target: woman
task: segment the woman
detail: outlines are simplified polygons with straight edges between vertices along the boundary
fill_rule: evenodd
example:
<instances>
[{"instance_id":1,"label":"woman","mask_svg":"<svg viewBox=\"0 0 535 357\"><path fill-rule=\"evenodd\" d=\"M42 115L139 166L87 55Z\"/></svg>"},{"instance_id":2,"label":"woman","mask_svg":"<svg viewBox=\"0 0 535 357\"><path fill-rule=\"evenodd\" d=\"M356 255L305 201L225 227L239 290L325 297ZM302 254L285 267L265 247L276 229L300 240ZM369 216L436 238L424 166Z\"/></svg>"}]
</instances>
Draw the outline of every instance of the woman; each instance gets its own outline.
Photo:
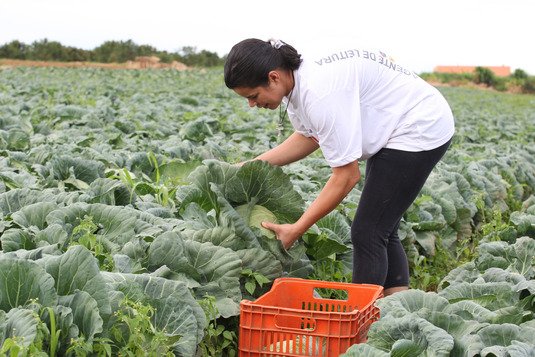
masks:
<instances>
[{"instance_id":1,"label":"woman","mask_svg":"<svg viewBox=\"0 0 535 357\"><path fill-rule=\"evenodd\" d=\"M380 51L356 48L349 45L336 51L326 51L319 55L302 56L291 46L279 40L247 39L235 45L228 55L224 69L225 84L239 95L247 98L251 107L275 109L284 101L287 110L280 117L279 127L283 124L286 112L295 130L282 144L254 158L281 166L301 159L320 148L333 173L318 196L297 222L290 224L263 223L264 227L273 230L287 249L318 220L337 207L360 179L358 162L366 160L365 183L351 229L354 250L352 283L367 283L384 286L384 296L409 288L408 261L398 235L400 220L419 193L431 171L449 147L454 131L454 118L445 98L436 89Z\"/></svg>"}]
</instances>

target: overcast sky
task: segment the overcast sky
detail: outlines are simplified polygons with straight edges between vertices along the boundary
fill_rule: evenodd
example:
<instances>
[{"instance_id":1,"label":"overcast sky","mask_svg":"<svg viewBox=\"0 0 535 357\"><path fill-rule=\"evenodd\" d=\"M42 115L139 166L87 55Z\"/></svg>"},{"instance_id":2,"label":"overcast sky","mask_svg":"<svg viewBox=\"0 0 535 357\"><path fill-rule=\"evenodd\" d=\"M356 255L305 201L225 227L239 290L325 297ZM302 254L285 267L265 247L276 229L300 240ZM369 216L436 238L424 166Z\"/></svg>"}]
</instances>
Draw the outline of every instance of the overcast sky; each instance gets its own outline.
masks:
<instances>
[{"instance_id":1,"label":"overcast sky","mask_svg":"<svg viewBox=\"0 0 535 357\"><path fill-rule=\"evenodd\" d=\"M125 41L131 39L138 45L147 44L161 50L175 52L184 46L190 46L224 55L240 40L251 37L266 39L276 36L298 48L312 45L321 46L326 42L348 42L351 46L363 43L381 49L400 63L418 73L431 71L438 65L510 66L512 71L519 68L535 76L535 0L529 0L353 0L174 0L105 0L0 0L0 45L16 40L29 44L37 40L57 41L64 45L92 50L106 41Z\"/></svg>"}]
</instances>

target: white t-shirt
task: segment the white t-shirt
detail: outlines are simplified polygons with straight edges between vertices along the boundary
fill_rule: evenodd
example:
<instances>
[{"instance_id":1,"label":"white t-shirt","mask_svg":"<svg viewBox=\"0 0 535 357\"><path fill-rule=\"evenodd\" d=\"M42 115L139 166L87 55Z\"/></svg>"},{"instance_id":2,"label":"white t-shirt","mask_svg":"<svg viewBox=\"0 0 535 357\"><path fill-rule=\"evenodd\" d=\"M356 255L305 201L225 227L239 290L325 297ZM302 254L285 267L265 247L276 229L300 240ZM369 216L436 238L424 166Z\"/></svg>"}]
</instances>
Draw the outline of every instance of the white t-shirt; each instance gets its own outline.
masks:
<instances>
[{"instance_id":1,"label":"white t-shirt","mask_svg":"<svg viewBox=\"0 0 535 357\"><path fill-rule=\"evenodd\" d=\"M288 110L288 115L296 131L307 137L311 137L319 144L325 158L331 167L343 166L356 160L365 160L383 148L390 148L408 151L422 151L434 149L446 143L454 134L454 119L449 105L438 90L410 71L396 63L392 58L380 51L347 47L342 50L327 52L322 55L302 55L303 61L299 69L294 71L295 85L288 104L288 98L283 98Z\"/></svg>"}]
</instances>

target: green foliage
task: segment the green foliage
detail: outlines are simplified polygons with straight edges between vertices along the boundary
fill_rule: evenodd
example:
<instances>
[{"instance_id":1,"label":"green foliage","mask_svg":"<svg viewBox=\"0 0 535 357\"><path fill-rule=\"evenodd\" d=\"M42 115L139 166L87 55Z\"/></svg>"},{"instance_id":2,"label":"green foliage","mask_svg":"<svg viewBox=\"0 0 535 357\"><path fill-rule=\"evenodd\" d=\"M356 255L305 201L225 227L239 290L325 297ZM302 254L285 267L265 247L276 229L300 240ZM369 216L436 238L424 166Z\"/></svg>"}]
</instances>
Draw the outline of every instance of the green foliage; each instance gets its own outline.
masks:
<instances>
[{"instance_id":1,"label":"green foliage","mask_svg":"<svg viewBox=\"0 0 535 357\"><path fill-rule=\"evenodd\" d=\"M118 63L123 63L129 60L134 60L136 56L150 56L158 52L155 48L146 45L142 46L137 46L131 39L126 41L108 41L97 47L92 52L92 60L96 62L107 63L113 62Z\"/></svg>"},{"instance_id":2,"label":"green foliage","mask_svg":"<svg viewBox=\"0 0 535 357\"><path fill-rule=\"evenodd\" d=\"M474 73L475 73L475 77L474 78L476 83L485 84L488 86L493 86L496 82L496 77L493 71L488 68L484 67L477 66L479 67L476 67Z\"/></svg>"},{"instance_id":3,"label":"green foliage","mask_svg":"<svg viewBox=\"0 0 535 357\"><path fill-rule=\"evenodd\" d=\"M109 271L113 271L114 267L113 257L108 252L102 241L102 235L97 235L95 234L100 227L93 222L93 217L89 216L85 216L78 226L74 227L71 239L71 245L75 244L79 244L85 247L98 259L101 270Z\"/></svg>"},{"instance_id":4,"label":"green foliage","mask_svg":"<svg viewBox=\"0 0 535 357\"><path fill-rule=\"evenodd\" d=\"M535 93L535 76L530 76L529 78L525 79L522 87L525 94L526 93Z\"/></svg>"},{"instance_id":5,"label":"green foliage","mask_svg":"<svg viewBox=\"0 0 535 357\"><path fill-rule=\"evenodd\" d=\"M161 62L168 63L175 61L181 62L189 66L206 67L221 66L224 60L215 53L205 50L198 52L195 47L186 46L174 53L170 53L166 51L161 51L149 45L138 45L131 40L123 41L107 41L92 50L85 50L61 45L58 41L48 41L46 38L39 41L35 41L29 45L23 43L17 40L7 43L0 47L0 58L16 59L23 60L56 61L64 62L71 61L111 63L123 63L129 61L134 61L137 56L155 56L160 58Z\"/></svg>"},{"instance_id":6,"label":"green foliage","mask_svg":"<svg viewBox=\"0 0 535 357\"><path fill-rule=\"evenodd\" d=\"M168 336L165 330L161 331L154 326L153 321L155 309L149 305L139 302L135 302L125 297L120 304L120 309L114 313L115 324L110 328L110 338L98 338L92 341L88 340L82 336L76 339L72 339L67 353L70 352L77 356L100 356L105 357L118 355L121 356L174 356L171 348L180 339L180 335Z\"/></svg>"},{"instance_id":7,"label":"green foliage","mask_svg":"<svg viewBox=\"0 0 535 357\"><path fill-rule=\"evenodd\" d=\"M4 45L0 47L0 58L18 59L22 60L27 59L27 55L29 51L29 49L27 45L17 40L11 42Z\"/></svg>"},{"instance_id":8,"label":"green foliage","mask_svg":"<svg viewBox=\"0 0 535 357\"><path fill-rule=\"evenodd\" d=\"M236 331L236 327L237 320L235 319L218 322L218 317L220 314L215 303L215 297L207 295L202 299L200 303L204 310L206 315L208 325L207 326L204 337L200 344L202 350L203 356L218 357L233 357L237 356L238 348L238 339ZM227 327L225 323L235 324L233 326Z\"/></svg>"},{"instance_id":9,"label":"green foliage","mask_svg":"<svg viewBox=\"0 0 535 357\"><path fill-rule=\"evenodd\" d=\"M528 78L528 74L523 70L521 69L517 69L513 72L512 76L516 79L522 81L526 80Z\"/></svg>"},{"instance_id":10,"label":"green foliage","mask_svg":"<svg viewBox=\"0 0 535 357\"><path fill-rule=\"evenodd\" d=\"M156 329L152 322L155 313L154 308L149 305L139 302L135 302L125 297L120 305L123 308L115 312L114 316L117 321L110 330L110 335L119 347L114 353L123 356L149 356L153 357L166 356L174 356L171 347L183 336L177 335L170 337L166 336L166 330L160 331Z\"/></svg>"},{"instance_id":11,"label":"green foliage","mask_svg":"<svg viewBox=\"0 0 535 357\"><path fill-rule=\"evenodd\" d=\"M26 312L33 326L34 334L28 334L28 327L20 324L7 323L13 327L10 337L6 338L0 348L0 356L43 356L59 356L72 351L77 356L112 356L112 351L111 340L103 338L98 338L91 342L82 337L75 339L71 339L67 347L60 348L64 342L60 341L66 337L61 335L68 333L61 325L65 323L62 317L62 312L40 305L37 299L30 300L26 310L19 310L18 313L13 314L13 318L19 319L24 318L20 313Z\"/></svg>"},{"instance_id":12,"label":"green foliage","mask_svg":"<svg viewBox=\"0 0 535 357\"><path fill-rule=\"evenodd\" d=\"M459 73L437 72L433 72L429 73L424 73L420 74L421 78L427 81L433 82L437 82L454 85L455 86L468 84L474 82L474 77L475 77L474 73L464 72L466 73Z\"/></svg>"},{"instance_id":13,"label":"green foliage","mask_svg":"<svg viewBox=\"0 0 535 357\"><path fill-rule=\"evenodd\" d=\"M347 283L351 283L352 274L345 270L342 262L329 258L327 258L320 261L314 262L314 272L309 275L309 278L315 280ZM315 290L323 299L330 299L347 300L348 293L347 290L323 288L316 288Z\"/></svg>"},{"instance_id":14,"label":"green foliage","mask_svg":"<svg viewBox=\"0 0 535 357\"><path fill-rule=\"evenodd\" d=\"M262 288L266 284L270 283L271 281L260 273L256 273L249 269L243 269L241 273L243 277L244 277L246 281L244 286L247 292L252 296L254 296L254 294L257 289L257 287Z\"/></svg>"},{"instance_id":15,"label":"green foliage","mask_svg":"<svg viewBox=\"0 0 535 357\"><path fill-rule=\"evenodd\" d=\"M84 357L88 356L105 357L109 357L113 356L112 351L112 346L113 340L106 338L99 338L95 339L91 342L87 341L84 337L78 337L80 338L73 339L67 352L71 352L76 356Z\"/></svg>"},{"instance_id":16,"label":"green foliage","mask_svg":"<svg viewBox=\"0 0 535 357\"><path fill-rule=\"evenodd\" d=\"M56 329L54 311L50 308L45 308L38 303L38 299L33 299L29 301L28 310L9 311L7 321L0 319L8 329L4 330L5 335L0 336L0 342L3 342L0 348L0 356L39 356L43 357L48 356L56 356L56 350L58 346L58 337L62 330ZM51 314L49 316L50 326L41 318L44 312Z\"/></svg>"},{"instance_id":17,"label":"green foliage","mask_svg":"<svg viewBox=\"0 0 535 357\"><path fill-rule=\"evenodd\" d=\"M507 87L508 82L508 78L495 76L492 86L493 86L495 90L500 91L502 92L507 90L508 86Z\"/></svg>"}]
</instances>

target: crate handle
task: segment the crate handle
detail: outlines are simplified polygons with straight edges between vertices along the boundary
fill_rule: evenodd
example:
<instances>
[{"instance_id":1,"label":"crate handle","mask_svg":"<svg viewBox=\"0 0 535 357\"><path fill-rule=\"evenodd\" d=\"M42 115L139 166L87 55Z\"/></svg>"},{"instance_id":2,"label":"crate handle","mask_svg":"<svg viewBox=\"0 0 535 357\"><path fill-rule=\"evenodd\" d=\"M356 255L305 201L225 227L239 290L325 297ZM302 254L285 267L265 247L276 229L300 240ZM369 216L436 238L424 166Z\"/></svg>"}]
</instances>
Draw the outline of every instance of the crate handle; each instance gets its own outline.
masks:
<instances>
[{"instance_id":1,"label":"crate handle","mask_svg":"<svg viewBox=\"0 0 535 357\"><path fill-rule=\"evenodd\" d=\"M288 314L277 314L275 317L275 326L280 329L293 330L303 332L311 332L316 330L316 321L314 318Z\"/></svg>"},{"instance_id":2,"label":"crate handle","mask_svg":"<svg viewBox=\"0 0 535 357\"><path fill-rule=\"evenodd\" d=\"M278 288L279 284L290 284L294 282L300 284L300 289L302 293L307 293L307 298L313 298L317 300L339 300L337 299L332 299L315 296L314 291L317 289L327 289L345 291L348 296L342 301L346 301L350 299L356 294L359 293L351 290L351 285L349 284L335 283L323 281L310 280L295 278L280 278L275 281L272 290Z\"/></svg>"},{"instance_id":3,"label":"crate handle","mask_svg":"<svg viewBox=\"0 0 535 357\"><path fill-rule=\"evenodd\" d=\"M315 286L312 290L313 297L316 299L320 299L329 301L330 300L336 300L345 301L349 300L351 293L348 289L344 288L336 287L326 287L328 288L323 287ZM345 297L341 299L327 297L327 298L320 296L319 293L318 289L328 289L332 291L338 291L343 292L345 293Z\"/></svg>"}]
</instances>

